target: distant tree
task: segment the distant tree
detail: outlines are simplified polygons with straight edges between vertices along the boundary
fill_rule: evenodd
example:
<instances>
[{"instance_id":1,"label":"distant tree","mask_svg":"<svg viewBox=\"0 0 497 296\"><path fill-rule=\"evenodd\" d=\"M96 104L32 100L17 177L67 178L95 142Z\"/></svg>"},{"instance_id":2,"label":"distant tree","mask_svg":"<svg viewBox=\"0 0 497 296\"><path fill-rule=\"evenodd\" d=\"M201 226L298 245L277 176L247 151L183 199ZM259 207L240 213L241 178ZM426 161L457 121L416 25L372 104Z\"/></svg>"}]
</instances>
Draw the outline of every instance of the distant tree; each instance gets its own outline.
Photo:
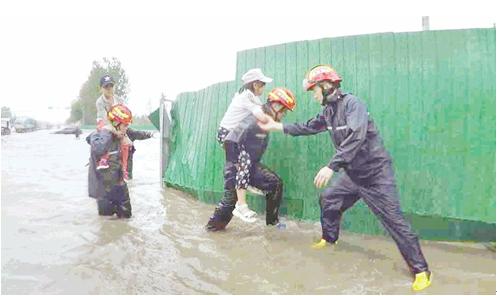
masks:
<instances>
[{"instance_id":1,"label":"distant tree","mask_svg":"<svg viewBox=\"0 0 497 296\"><path fill-rule=\"evenodd\" d=\"M83 84L80 90L78 100L71 105L71 117L67 120L70 122L81 120L82 124L96 124L96 99L101 95L99 82L101 77L107 74L111 75L115 81L115 96L120 97L127 101L127 95L129 92L129 85L127 76L120 62L117 58L114 57L110 58L103 58L103 62L94 61L88 79Z\"/></svg>"},{"instance_id":2,"label":"distant tree","mask_svg":"<svg viewBox=\"0 0 497 296\"><path fill-rule=\"evenodd\" d=\"M82 104L82 102L79 98L78 100L73 101L71 105L70 118L65 122L69 123L73 123L78 121L82 121L83 112L81 104Z\"/></svg>"},{"instance_id":3,"label":"distant tree","mask_svg":"<svg viewBox=\"0 0 497 296\"><path fill-rule=\"evenodd\" d=\"M12 113L9 107L2 106L1 109L1 118L12 118Z\"/></svg>"}]
</instances>

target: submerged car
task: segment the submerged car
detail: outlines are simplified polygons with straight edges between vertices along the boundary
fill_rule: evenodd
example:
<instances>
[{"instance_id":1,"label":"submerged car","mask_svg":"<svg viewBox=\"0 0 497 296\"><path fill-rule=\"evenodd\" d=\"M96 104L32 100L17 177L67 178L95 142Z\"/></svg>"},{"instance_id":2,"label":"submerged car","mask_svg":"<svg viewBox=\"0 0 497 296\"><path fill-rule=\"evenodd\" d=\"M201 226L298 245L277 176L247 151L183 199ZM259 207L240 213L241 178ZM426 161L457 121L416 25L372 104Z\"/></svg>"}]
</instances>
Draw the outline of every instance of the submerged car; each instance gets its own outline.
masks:
<instances>
[{"instance_id":1,"label":"submerged car","mask_svg":"<svg viewBox=\"0 0 497 296\"><path fill-rule=\"evenodd\" d=\"M77 137L83 133L79 127L67 127L60 130L53 132L53 134L73 134Z\"/></svg>"}]
</instances>

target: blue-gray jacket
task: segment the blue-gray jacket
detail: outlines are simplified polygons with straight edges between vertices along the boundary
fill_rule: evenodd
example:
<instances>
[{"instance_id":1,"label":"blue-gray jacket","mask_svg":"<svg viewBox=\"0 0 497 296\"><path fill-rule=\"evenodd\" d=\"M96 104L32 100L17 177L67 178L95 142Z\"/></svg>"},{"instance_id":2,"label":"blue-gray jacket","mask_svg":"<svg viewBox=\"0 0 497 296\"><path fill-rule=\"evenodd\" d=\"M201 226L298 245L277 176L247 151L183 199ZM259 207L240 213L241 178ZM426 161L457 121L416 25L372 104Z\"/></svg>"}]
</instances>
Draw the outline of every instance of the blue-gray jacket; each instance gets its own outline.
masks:
<instances>
[{"instance_id":1,"label":"blue-gray jacket","mask_svg":"<svg viewBox=\"0 0 497 296\"><path fill-rule=\"evenodd\" d=\"M305 123L284 124L284 133L294 136L309 135L320 133L328 130L336 152L328 164L329 169L330 168L337 173L342 167L352 179L359 180L364 180L376 173L385 163L390 163L391 159L384 147L383 142L376 128L374 123L367 110L366 104L352 94L346 93L340 93L337 99L325 105L322 110L316 117L309 120Z\"/></svg>"},{"instance_id":2,"label":"blue-gray jacket","mask_svg":"<svg viewBox=\"0 0 497 296\"><path fill-rule=\"evenodd\" d=\"M111 190L113 186L121 183L123 174L120 158L120 140L109 131L103 128L102 130L93 132L85 139L91 147L91 153L89 162L88 187L89 196L95 198L103 198ZM109 153L109 158L108 160L109 168L104 170L98 171L96 169L96 164L105 153Z\"/></svg>"}]
</instances>

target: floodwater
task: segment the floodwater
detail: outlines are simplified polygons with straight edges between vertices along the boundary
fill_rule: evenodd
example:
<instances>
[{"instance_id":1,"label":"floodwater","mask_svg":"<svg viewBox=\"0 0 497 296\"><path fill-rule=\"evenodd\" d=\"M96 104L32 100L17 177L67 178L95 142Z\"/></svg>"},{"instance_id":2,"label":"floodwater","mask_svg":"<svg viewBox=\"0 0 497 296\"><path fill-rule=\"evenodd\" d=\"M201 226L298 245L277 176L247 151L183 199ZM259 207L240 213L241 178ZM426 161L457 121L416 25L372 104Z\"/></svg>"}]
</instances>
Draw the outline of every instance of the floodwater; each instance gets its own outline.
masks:
<instances>
[{"instance_id":1,"label":"floodwater","mask_svg":"<svg viewBox=\"0 0 497 296\"><path fill-rule=\"evenodd\" d=\"M214 208L176 190L161 188L159 176L159 139L157 133L152 139L135 142L136 149L133 179L129 184L134 217L126 221L98 216L95 201L87 196L87 166L89 147L84 140L87 130L78 141L73 135L54 135L47 131L38 131L32 133L1 136L1 263L2 269L1 290L2 294L415 294L409 290L412 277L391 238L343 233L337 246L321 250L311 250L310 243L319 236L319 223L302 222L284 219L288 228L284 230L264 226L263 217L253 224L245 224L235 218L224 233L207 233L203 228ZM496 290L496 266L495 253L478 244L421 241L422 248L434 274L433 285L419 294L494 294Z\"/></svg>"}]
</instances>

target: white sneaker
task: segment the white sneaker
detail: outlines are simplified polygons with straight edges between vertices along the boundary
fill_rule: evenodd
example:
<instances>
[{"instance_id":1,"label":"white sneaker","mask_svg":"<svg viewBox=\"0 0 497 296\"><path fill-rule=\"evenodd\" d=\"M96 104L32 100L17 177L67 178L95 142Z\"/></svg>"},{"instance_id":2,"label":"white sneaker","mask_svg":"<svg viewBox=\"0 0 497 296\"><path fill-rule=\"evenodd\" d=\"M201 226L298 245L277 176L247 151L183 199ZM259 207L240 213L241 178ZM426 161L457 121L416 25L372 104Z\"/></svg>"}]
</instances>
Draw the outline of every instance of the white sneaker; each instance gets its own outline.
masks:
<instances>
[{"instance_id":1,"label":"white sneaker","mask_svg":"<svg viewBox=\"0 0 497 296\"><path fill-rule=\"evenodd\" d=\"M235 208L232 213L233 213L233 215L239 218L243 221L248 223L252 223L256 221L257 220L255 212L249 209L247 204L239 205L238 202L235 206Z\"/></svg>"}]
</instances>

